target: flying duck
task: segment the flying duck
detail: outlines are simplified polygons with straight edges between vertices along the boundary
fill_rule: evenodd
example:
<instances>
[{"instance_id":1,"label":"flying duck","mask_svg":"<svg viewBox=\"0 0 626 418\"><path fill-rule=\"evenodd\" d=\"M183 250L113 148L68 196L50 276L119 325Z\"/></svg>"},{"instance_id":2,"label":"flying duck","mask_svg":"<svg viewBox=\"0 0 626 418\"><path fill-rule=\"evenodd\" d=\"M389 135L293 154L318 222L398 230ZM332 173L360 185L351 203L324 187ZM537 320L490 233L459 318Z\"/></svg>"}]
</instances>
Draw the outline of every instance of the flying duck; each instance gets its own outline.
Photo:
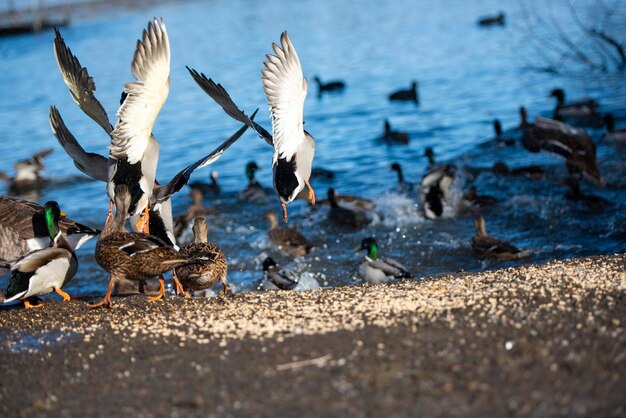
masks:
<instances>
[{"instance_id":1,"label":"flying duck","mask_svg":"<svg viewBox=\"0 0 626 418\"><path fill-rule=\"evenodd\" d=\"M417 89L418 87L418 81L412 81L411 86L408 90L399 90L390 94L387 98L391 101L412 101L416 104L420 103L419 102L419 97Z\"/></svg>"},{"instance_id":2,"label":"flying duck","mask_svg":"<svg viewBox=\"0 0 626 418\"><path fill-rule=\"evenodd\" d=\"M532 152L547 151L565 159L569 174L576 172L581 173L589 180L598 185L603 185L604 181L601 176L596 158L596 149L595 145L585 130L581 128L575 128L562 122L537 116L534 127L525 130L522 142L527 149Z\"/></svg>"},{"instance_id":3,"label":"flying duck","mask_svg":"<svg viewBox=\"0 0 626 418\"><path fill-rule=\"evenodd\" d=\"M227 264L226 259L217 245L207 241L208 227L203 217L197 217L194 221L193 229L194 235L194 243L188 244L184 246L180 249L180 253L196 260L194 264L188 264L180 266L177 270L177 274L182 285L185 290L199 291L209 289L219 280L223 287L224 294L233 287L227 284Z\"/></svg>"},{"instance_id":4,"label":"flying duck","mask_svg":"<svg viewBox=\"0 0 626 418\"><path fill-rule=\"evenodd\" d=\"M48 248L52 242L50 236L45 208L33 202L6 196L0 196L0 267L7 267L25 255L34 251ZM62 215L58 220L58 227L73 250L80 248L84 243L98 234L98 230L84 225L69 219Z\"/></svg>"},{"instance_id":5,"label":"flying duck","mask_svg":"<svg viewBox=\"0 0 626 418\"><path fill-rule=\"evenodd\" d=\"M16 194L20 194L41 188L44 184L44 179L41 175L41 171L46 167L42 159L54 151L50 148L41 151L26 159L17 161L14 165L15 176L11 177L4 172L0 172L0 180L4 181L8 186L11 193Z\"/></svg>"},{"instance_id":6,"label":"flying duck","mask_svg":"<svg viewBox=\"0 0 626 418\"><path fill-rule=\"evenodd\" d=\"M328 218L334 223L338 225L354 228L361 228L371 223L371 219L367 216L365 212L361 210L355 210L339 205L336 196L334 188L328 188L328 199L329 207Z\"/></svg>"},{"instance_id":7,"label":"flying duck","mask_svg":"<svg viewBox=\"0 0 626 418\"><path fill-rule=\"evenodd\" d=\"M144 281L159 276L160 291L158 296L149 298L149 302L164 298L164 282L163 273L189 262L196 262L188 256L180 253L160 239L154 236L138 232L126 232L124 225L131 202L132 196L126 185L117 185L114 193L116 213L113 219L104 227L96 246L95 258L97 263L110 274L108 289L104 299L100 302L89 306L90 308L111 307L111 294L118 281L123 278L131 280ZM176 293L184 293L182 286L173 270L173 277Z\"/></svg>"},{"instance_id":8,"label":"flying duck","mask_svg":"<svg viewBox=\"0 0 626 418\"><path fill-rule=\"evenodd\" d=\"M69 295L60 289L70 281L77 271L78 267L78 261L69 243L66 239L59 225L62 216L64 215L55 201L45 202L44 211L45 224L50 242L50 247L35 250L24 255L14 262L10 270L10 278L7 288L4 293L5 303L21 299L25 307L29 308L42 305L33 305L29 302L39 296L55 292L61 296L65 302L70 299Z\"/></svg>"},{"instance_id":9,"label":"flying duck","mask_svg":"<svg viewBox=\"0 0 626 418\"><path fill-rule=\"evenodd\" d=\"M378 256L379 248L373 236L363 239L359 247L357 247L356 252L367 250L367 255L363 257L359 264L359 274L362 279L367 282L377 284L386 282L394 278L412 278L412 274L400 263L394 259Z\"/></svg>"},{"instance_id":10,"label":"flying duck","mask_svg":"<svg viewBox=\"0 0 626 418\"><path fill-rule=\"evenodd\" d=\"M309 182L315 149L315 140L303 127L303 108L309 84L303 75L299 57L286 31L281 34L281 46L273 44L274 55L268 54L264 64L266 68L261 70L263 87L270 107L272 122L272 135L248 118L234 103L224 88L196 71L188 68L190 73L199 86L221 106L228 115L254 129L261 138L274 147L274 153L272 162L274 187L281 203L283 219L287 223L287 211L286 204L294 200L301 190L306 186L309 190L309 201L315 204L315 194Z\"/></svg>"},{"instance_id":11,"label":"flying duck","mask_svg":"<svg viewBox=\"0 0 626 418\"><path fill-rule=\"evenodd\" d=\"M429 161L429 168L427 172L423 177L419 188L420 202L426 218L431 219L435 219L443 215L444 205L448 203L452 184L455 178L456 173L456 169L453 165L445 164L436 164L435 159L435 154L432 148L428 147L425 151L425 155Z\"/></svg>"},{"instance_id":12,"label":"flying duck","mask_svg":"<svg viewBox=\"0 0 626 418\"><path fill-rule=\"evenodd\" d=\"M269 241L280 249L296 257L300 257L308 254L312 247L311 245L300 231L295 227L286 227L280 228L278 225L278 218L275 212L271 210L265 211L265 218L270 222L270 226L268 230L268 235Z\"/></svg>"},{"instance_id":13,"label":"flying duck","mask_svg":"<svg viewBox=\"0 0 626 418\"><path fill-rule=\"evenodd\" d=\"M527 257L531 255L532 251L522 251L510 243L500 240L488 235L486 231L486 227L484 219L481 214L477 212L474 221L474 225L476 230L476 234L472 239L472 248L475 256L480 259L491 258L496 258L502 260L515 260Z\"/></svg>"},{"instance_id":14,"label":"flying duck","mask_svg":"<svg viewBox=\"0 0 626 418\"><path fill-rule=\"evenodd\" d=\"M606 127L607 131L604 135L602 139L615 142L623 144L626 144L626 129L615 130L615 119L612 113L608 113L605 117Z\"/></svg>"},{"instance_id":15,"label":"flying duck","mask_svg":"<svg viewBox=\"0 0 626 418\"><path fill-rule=\"evenodd\" d=\"M318 86L318 97L321 97L323 92L338 92L344 90L346 86L344 82L339 80L335 80L325 83L323 83L319 77L315 75L314 80Z\"/></svg>"},{"instance_id":16,"label":"flying duck","mask_svg":"<svg viewBox=\"0 0 626 418\"><path fill-rule=\"evenodd\" d=\"M391 126L387 118L384 122L384 132L381 138L383 142L390 144L405 144L405 145L409 143L409 137L408 133L400 131L396 131L392 130Z\"/></svg>"}]
</instances>

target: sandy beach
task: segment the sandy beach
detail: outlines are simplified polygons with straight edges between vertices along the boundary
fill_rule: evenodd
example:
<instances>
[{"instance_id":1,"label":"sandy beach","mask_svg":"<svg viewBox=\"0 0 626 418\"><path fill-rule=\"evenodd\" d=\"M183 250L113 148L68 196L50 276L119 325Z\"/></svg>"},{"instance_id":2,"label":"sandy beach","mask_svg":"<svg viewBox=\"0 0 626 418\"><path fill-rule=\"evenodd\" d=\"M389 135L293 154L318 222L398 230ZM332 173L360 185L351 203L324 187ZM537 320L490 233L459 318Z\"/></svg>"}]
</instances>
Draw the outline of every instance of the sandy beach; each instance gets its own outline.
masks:
<instances>
[{"instance_id":1,"label":"sandy beach","mask_svg":"<svg viewBox=\"0 0 626 418\"><path fill-rule=\"evenodd\" d=\"M0 373L0 415L5 416L254 416L558 416L624 416L626 409L626 335L626 276L623 255L552 262L480 273L445 275L378 286L365 285L304 292L275 291L250 293L211 299L187 299L172 296L151 304L142 295L115 298L113 309L89 311L83 299L64 303L48 300L44 307L30 310L4 307L0 313L1 352Z\"/></svg>"}]
</instances>

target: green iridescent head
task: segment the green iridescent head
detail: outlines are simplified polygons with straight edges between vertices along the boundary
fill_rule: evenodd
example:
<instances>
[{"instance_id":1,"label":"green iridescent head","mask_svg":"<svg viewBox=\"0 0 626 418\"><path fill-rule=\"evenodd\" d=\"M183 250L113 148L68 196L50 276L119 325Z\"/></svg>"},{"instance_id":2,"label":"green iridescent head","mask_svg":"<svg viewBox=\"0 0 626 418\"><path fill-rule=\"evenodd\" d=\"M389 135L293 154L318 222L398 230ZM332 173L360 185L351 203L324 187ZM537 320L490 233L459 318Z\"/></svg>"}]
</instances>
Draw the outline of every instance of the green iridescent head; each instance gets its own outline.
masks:
<instances>
[{"instance_id":1,"label":"green iridescent head","mask_svg":"<svg viewBox=\"0 0 626 418\"><path fill-rule=\"evenodd\" d=\"M367 254L370 259L375 260L378 258L378 246L374 238L373 237L369 237L362 240L360 247L357 248L357 252L364 250L366 250L368 254Z\"/></svg>"},{"instance_id":2,"label":"green iridescent head","mask_svg":"<svg viewBox=\"0 0 626 418\"><path fill-rule=\"evenodd\" d=\"M253 160L246 165L246 177L247 177L249 181L253 181L255 176L255 171L261 168L256 164Z\"/></svg>"},{"instance_id":3,"label":"green iridescent head","mask_svg":"<svg viewBox=\"0 0 626 418\"><path fill-rule=\"evenodd\" d=\"M61 217L66 215L60 210L58 203L55 201L49 201L44 204L44 215L49 235L53 241L58 234L59 230L58 223Z\"/></svg>"}]
</instances>

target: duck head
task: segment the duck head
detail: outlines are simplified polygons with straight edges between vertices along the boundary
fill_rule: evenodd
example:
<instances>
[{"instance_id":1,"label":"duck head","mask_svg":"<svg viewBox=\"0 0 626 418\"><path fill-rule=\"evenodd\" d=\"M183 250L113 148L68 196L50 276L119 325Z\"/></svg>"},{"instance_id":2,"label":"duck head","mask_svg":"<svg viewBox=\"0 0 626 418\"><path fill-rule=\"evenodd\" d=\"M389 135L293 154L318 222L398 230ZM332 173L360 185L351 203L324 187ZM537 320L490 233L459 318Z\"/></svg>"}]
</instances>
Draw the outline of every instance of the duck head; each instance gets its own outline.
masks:
<instances>
[{"instance_id":1,"label":"duck head","mask_svg":"<svg viewBox=\"0 0 626 418\"><path fill-rule=\"evenodd\" d=\"M556 88L551 91L548 97L553 97L557 99L557 103L561 105L565 103L565 94L564 90L560 88Z\"/></svg>"},{"instance_id":2,"label":"duck head","mask_svg":"<svg viewBox=\"0 0 626 418\"><path fill-rule=\"evenodd\" d=\"M44 204L44 215L50 239L54 241L56 239L60 232L58 225L60 218L66 214L60 211L59 204L55 201L49 201Z\"/></svg>"},{"instance_id":3,"label":"duck head","mask_svg":"<svg viewBox=\"0 0 626 418\"><path fill-rule=\"evenodd\" d=\"M403 175L402 169L399 163L395 162L389 166L389 171L395 171L397 174L399 183L403 183L404 180Z\"/></svg>"},{"instance_id":4,"label":"duck head","mask_svg":"<svg viewBox=\"0 0 626 418\"><path fill-rule=\"evenodd\" d=\"M246 168L246 176L251 183L255 178L255 172L261 168L253 161L247 163Z\"/></svg>"},{"instance_id":5,"label":"duck head","mask_svg":"<svg viewBox=\"0 0 626 418\"><path fill-rule=\"evenodd\" d=\"M356 252L359 252L364 250L367 251L367 255L370 259L375 260L378 258L378 245L373 237L370 237L363 239L359 247L357 247Z\"/></svg>"},{"instance_id":6,"label":"duck head","mask_svg":"<svg viewBox=\"0 0 626 418\"><path fill-rule=\"evenodd\" d=\"M218 180L218 172L214 170L210 172L210 177L212 181L213 184L217 184Z\"/></svg>"},{"instance_id":7,"label":"duck head","mask_svg":"<svg viewBox=\"0 0 626 418\"><path fill-rule=\"evenodd\" d=\"M276 268L277 267L277 263L270 257L267 257L263 262L263 270L264 272L267 271L272 268Z\"/></svg>"}]
</instances>

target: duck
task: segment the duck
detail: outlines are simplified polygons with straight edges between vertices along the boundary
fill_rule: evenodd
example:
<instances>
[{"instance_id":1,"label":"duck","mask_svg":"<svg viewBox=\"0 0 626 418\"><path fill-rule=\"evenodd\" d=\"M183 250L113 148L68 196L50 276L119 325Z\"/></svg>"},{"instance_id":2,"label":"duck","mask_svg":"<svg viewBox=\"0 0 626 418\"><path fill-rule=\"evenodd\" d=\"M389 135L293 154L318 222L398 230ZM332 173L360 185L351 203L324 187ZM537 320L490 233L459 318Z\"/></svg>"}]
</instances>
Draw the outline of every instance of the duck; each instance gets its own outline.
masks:
<instances>
[{"instance_id":1,"label":"duck","mask_svg":"<svg viewBox=\"0 0 626 418\"><path fill-rule=\"evenodd\" d=\"M384 120L384 133L381 139L385 142L391 144L395 143L404 144L409 144L409 137L408 133L400 131L396 131L392 130L391 126L388 120Z\"/></svg>"},{"instance_id":2,"label":"duck","mask_svg":"<svg viewBox=\"0 0 626 418\"><path fill-rule=\"evenodd\" d=\"M498 26L504 26L506 22L505 18L505 14L503 12L499 12L497 15L493 16L489 16L481 18L478 21L478 25L483 27Z\"/></svg>"},{"instance_id":3,"label":"duck","mask_svg":"<svg viewBox=\"0 0 626 418\"><path fill-rule=\"evenodd\" d=\"M518 177L522 177L533 180L538 180L542 178L545 174L543 169L541 166L537 165L526 166L512 169L510 169L506 163L499 161L493 165L492 170L493 173L499 175L508 175Z\"/></svg>"},{"instance_id":4,"label":"duck","mask_svg":"<svg viewBox=\"0 0 626 418\"><path fill-rule=\"evenodd\" d=\"M271 210L267 210L265 213L265 218L270 222L270 226L268 230L268 235L269 241L280 249L296 257L300 257L308 254L313 247L296 227L287 227L279 228L278 223L278 218L275 212Z\"/></svg>"},{"instance_id":5,"label":"duck","mask_svg":"<svg viewBox=\"0 0 626 418\"><path fill-rule=\"evenodd\" d=\"M582 202L590 211L602 211L610 204L609 201L599 196L588 194L584 194L580 189L580 185L578 179L570 176L565 180L564 185L568 186L569 190L565 194L565 198L572 202Z\"/></svg>"},{"instance_id":6,"label":"duck","mask_svg":"<svg viewBox=\"0 0 626 418\"><path fill-rule=\"evenodd\" d=\"M476 186L471 186L467 192L463 195L463 199L470 204L475 207L482 208L480 207L490 206L498 203L498 199L488 195L479 195Z\"/></svg>"},{"instance_id":7,"label":"duck","mask_svg":"<svg viewBox=\"0 0 626 418\"><path fill-rule=\"evenodd\" d=\"M209 79L205 75L187 67L191 75L199 86L220 105L227 114L237 120L250 126L261 138L274 147L272 163L274 188L281 204L284 223L288 222L287 204L293 201L306 186L309 191L309 202L315 205L315 193L309 182L315 150L315 139L304 128L303 112L309 84L303 74L300 61L291 40L286 31L281 34L280 45L273 44L274 54L268 54L262 70L262 84L270 108L272 121L272 134L254 122L237 107L223 87Z\"/></svg>"},{"instance_id":8,"label":"duck","mask_svg":"<svg viewBox=\"0 0 626 418\"><path fill-rule=\"evenodd\" d=\"M203 199L204 197L202 193L199 189L192 188L189 193L189 197L192 199L192 203L188 208L185 214L178 216L174 219L174 234L177 240L181 237L182 233L186 230L191 222L198 217L204 217L210 215L217 215L217 210L210 208L206 208L203 203Z\"/></svg>"},{"instance_id":9,"label":"duck","mask_svg":"<svg viewBox=\"0 0 626 418\"><path fill-rule=\"evenodd\" d=\"M493 122L493 125L495 133L495 138L494 138L497 144L501 146L507 146L514 145L515 143L515 139L513 138L503 136L503 133L501 123L499 119L495 119Z\"/></svg>"},{"instance_id":10,"label":"duck","mask_svg":"<svg viewBox=\"0 0 626 418\"><path fill-rule=\"evenodd\" d=\"M429 167L427 172L423 177L419 187L420 201L425 217L429 219L435 219L443 215L444 206L449 200L452 185L456 175L456 167L448 164L436 164L434 150L429 146L425 151L425 155L429 161Z\"/></svg>"},{"instance_id":11,"label":"duck","mask_svg":"<svg viewBox=\"0 0 626 418\"><path fill-rule=\"evenodd\" d=\"M394 161L389 167L389 171L395 171L397 175L398 183L397 189L400 193L405 194L411 194L415 189L415 185L405 180L402 168L400 164Z\"/></svg>"},{"instance_id":12,"label":"duck","mask_svg":"<svg viewBox=\"0 0 626 418\"><path fill-rule=\"evenodd\" d=\"M597 112L598 103L592 99L587 99L575 102L566 103L565 98L566 98L564 89L556 88L551 91L548 97L554 97L557 102L553 114L553 118L559 120L569 120L581 126L589 126L589 124L594 124L594 120L598 119L602 119Z\"/></svg>"},{"instance_id":13,"label":"duck","mask_svg":"<svg viewBox=\"0 0 626 418\"><path fill-rule=\"evenodd\" d=\"M10 193L15 194L22 194L34 190L40 189L45 183L45 179L42 177L41 172L45 167L43 159L54 151L52 148L47 148L33 155L27 159L17 161L14 165L15 176L11 177L4 172L0 172L0 180L4 181L9 188Z\"/></svg>"},{"instance_id":14,"label":"duck","mask_svg":"<svg viewBox=\"0 0 626 418\"><path fill-rule=\"evenodd\" d=\"M359 210L355 210L342 206L340 206L336 198L335 188L328 188L328 199L329 207L328 218L334 223L341 226L349 227L359 229L371 223L371 219L367 215L365 211Z\"/></svg>"},{"instance_id":15,"label":"duck","mask_svg":"<svg viewBox=\"0 0 626 418\"><path fill-rule=\"evenodd\" d=\"M600 186L605 185L601 175L596 158L596 147L586 131L581 128L575 128L563 122L541 117L537 117L533 127L525 131L522 141L524 146L531 152L538 152L544 150L565 159L569 173L579 173L593 183Z\"/></svg>"},{"instance_id":16,"label":"duck","mask_svg":"<svg viewBox=\"0 0 626 418\"><path fill-rule=\"evenodd\" d=\"M618 143L626 144L626 129L615 130L615 119L612 113L607 113L605 116L606 129L607 131L604 135L602 139Z\"/></svg>"},{"instance_id":17,"label":"duck","mask_svg":"<svg viewBox=\"0 0 626 418\"><path fill-rule=\"evenodd\" d=\"M488 235L486 231L486 227L484 219L478 211L475 216L474 223L476 234L472 239L471 245L475 256L480 259L491 258L496 258L505 261L517 260L523 258L529 257L532 253L531 251L523 251L508 242L500 240Z\"/></svg>"},{"instance_id":18,"label":"duck","mask_svg":"<svg viewBox=\"0 0 626 418\"><path fill-rule=\"evenodd\" d=\"M0 196L0 267L8 267L27 254L50 247L52 240L48 228L46 217L46 208L32 202L8 196ZM73 251L78 249L86 242L99 234L99 230L82 224L68 218L63 214L58 220L58 227Z\"/></svg>"},{"instance_id":19,"label":"duck","mask_svg":"<svg viewBox=\"0 0 626 418\"><path fill-rule=\"evenodd\" d=\"M125 184L116 185L115 195L115 216L104 228L101 233L96 246L95 258L97 263L110 274L108 289L106 294L102 301L88 306L92 309L101 307L112 308L111 294L119 279L128 279L142 282L157 276L159 277L159 294L147 300L151 302L162 299L165 294L165 288L163 274L172 268L175 288L177 294L185 293L184 289L177 276L175 268L191 262L197 262L190 257L180 253L174 248L155 236L139 232L127 232L124 224L131 204L132 194Z\"/></svg>"},{"instance_id":20,"label":"duck","mask_svg":"<svg viewBox=\"0 0 626 418\"><path fill-rule=\"evenodd\" d=\"M238 198L244 200L248 200L252 202L262 202L266 200L268 196L266 190L258 181L255 177L255 171L262 169L253 161L251 161L246 164L245 171L246 176L248 180L248 183L244 189L239 193Z\"/></svg>"},{"instance_id":21,"label":"duck","mask_svg":"<svg viewBox=\"0 0 626 418\"><path fill-rule=\"evenodd\" d=\"M379 248L376 241L373 237L369 237L362 240L360 246L356 248L356 252L367 251L367 255L362 258L358 268L359 276L365 281L369 283L378 284L387 282L392 279L411 278L413 277L406 267L394 259L379 256Z\"/></svg>"},{"instance_id":22,"label":"duck","mask_svg":"<svg viewBox=\"0 0 626 418\"><path fill-rule=\"evenodd\" d=\"M267 257L263 262L263 279L258 289L270 290L274 289L287 290L293 290L298 286L299 280L299 276L294 272L290 270L282 269L271 257Z\"/></svg>"},{"instance_id":23,"label":"duck","mask_svg":"<svg viewBox=\"0 0 626 418\"><path fill-rule=\"evenodd\" d=\"M321 167L314 167L312 170L311 177L316 179L320 179L331 180L335 177L335 175L334 171Z\"/></svg>"},{"instance_id":24,"label":"duck","mask_svg":"<svg viewBox=\"0 0 626 418\"><path fill-rule=\"evenodd\" d=\"M26 309L43 305L30 303L39 296L55 292L62 297L64 301L70 300L71 296L61 289L69 283L77 271L78 267L78 260L71 246L60 228L59 223L63 214L60 209L58 203L54 201L44 203L43 211L50 244L47 248L39 249L29 252L18 259L11 265L9 282L4 294L4 304L17 300L22 300Z\"/></svg>"},{"instance_id":25,"label":"duck","mask_svg":"<svg viewBox=\"0 0 626 418\"><path fill-rule=\"evenodd\" d=\"M203 195L207 195L211 194L215 196L219 196L221 192L221 188L218 179L218 171L212 170L209 176L211 183L197 182L193 182L189 184L189 188L199 190Z\"/></svg>"},{"instance_id":26,"label":"duck","mask_svg":"<svg viewBox=\"0 0 626 418\"><path fill-rule=\"evenodd\" d=\"M346 86L345 82L338 80L334 80L329 82L323 83L319 77L315 75L314 80L318 86L318 97L321 97L323 92L339 92L344 90Z\"/></svg>"},{"instance_id":27,"label":"duck","mask_svg":"<svg viewBox=\"0 0 626 418\"><path fill-rule=\"evenodd\" d=\"M211 288L219 279L223 287L222 293L225 294L234 287L227 284L227 273L228 267L226 259L217 245L207 241L208 228L204 217L196 217L193 224L194 242L181 247L180 253L196 260L194 264L187 264L180 266L177 270L177 274L184 290L201 291Z\"/></svg>"},{"instance_id":28,"label":"duck","mask_svg":"<svg viewBox=\"0 0 626 418\"><path fill-rule=\"evenodd\" d=\"M346 205L349 209L353 209L359 211L366 212L370 211L374 209L375 204L372 200L352 195L345 195L337 193L333 188L334 192L334 198L337 203L341 203ZM328 197L317 201L315 207L320 207L325 206L330 204ZM306 201L306 197L302 192L299 198Z\"/></svg>"},{"instance_id":29,"label":"duck","mask_svg":"<svg viewBox=\"0 0 626 418\"><path fill-rule=\"evenodd\" d=\"M392 93L387 97L391 101L412 101L416 104L419 104L419 97L417 89L418 87L418 82L414 80L411 84L411 87L407 90L399 90Z\"/></svg>"},{"instance_id":30,"label":"duck","mask_svg":"<svg viewBox=\"0 0 626 418\"><path fill-rule=\"evenodd\" d=\"M520 123L516 129L518 131L525 131L525 130L533 127L534 125L528 121L528 115L527 110L524 106L520 106L519 111L520 119Z\"/></svg>"}]
</instances>

